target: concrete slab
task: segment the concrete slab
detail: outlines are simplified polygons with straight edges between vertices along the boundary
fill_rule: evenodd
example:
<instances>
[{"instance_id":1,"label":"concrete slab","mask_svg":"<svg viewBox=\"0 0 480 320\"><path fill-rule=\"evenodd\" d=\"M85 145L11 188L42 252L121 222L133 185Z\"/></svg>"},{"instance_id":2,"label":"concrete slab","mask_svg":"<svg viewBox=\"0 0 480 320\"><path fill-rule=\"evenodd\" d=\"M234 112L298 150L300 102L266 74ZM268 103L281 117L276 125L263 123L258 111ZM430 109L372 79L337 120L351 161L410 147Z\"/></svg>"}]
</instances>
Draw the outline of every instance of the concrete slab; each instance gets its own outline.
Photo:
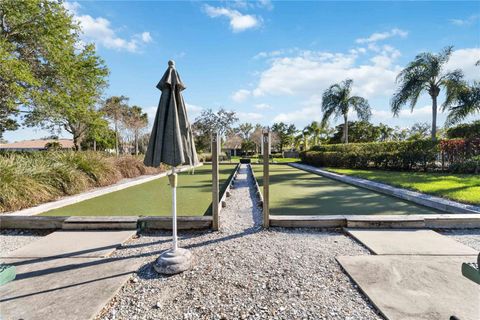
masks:
<instances>
[{"instance_id":1,"label":"concrete slab","mask_svg":"<svg viewBox=\"0 0 480 320\"><path fill-rule=\"evenodd\" d=\"M116 248L136 234L136 230L130 230L126 231L58 231L50 234L19 249L9 254L7 257L12 258L47 258L51 259L64 257L79 258L97 258L109 256Z\"/></svg>"},{"instance_id":2,"label":"concrete slab","mask_svg":"<svg viewBox=\"0 0 480 320\"><path fill-rule=\"evenodd\" d=\"M67 258L51 260L34 259L30 260L7 259L3 258L3 262L16 265L17 271L17 279L1 287L0 294L0 319L7 319L44 320L93 319L112 298L142 263L141 259L122 259L105 258L101 259L93 258Z\"/></svg>"},{"instance_id":3,"label":"concrete slab","mask_svg":"<svg viewBox=\"0 0 480 320\"><path fill-rule=\"evenodd\" d=\"M363 244L373 252L378 255L446 255L457 256L478 255L477 251L450 238L439 234L431 230L419 230L413 229L405 230L359 229L345 229L349 234Z\"/></svg>"},{"instance_id":4,"label":"concrete slab","mask_svg":"<svg viewBox=\"0 0 480 320\"><path fill-rule=\"evenodd\" d=\"M478 319L480 314L480 291L478 285L462 276L461 271L462 262L473 262L477 258L470 256L353 256L351 257L337 257L337 260L365 294L387 319L394 320L414 319L419 320L429 320L448 319L453 315L463 320L471 320Z\"/></svg>"}]
</instances>

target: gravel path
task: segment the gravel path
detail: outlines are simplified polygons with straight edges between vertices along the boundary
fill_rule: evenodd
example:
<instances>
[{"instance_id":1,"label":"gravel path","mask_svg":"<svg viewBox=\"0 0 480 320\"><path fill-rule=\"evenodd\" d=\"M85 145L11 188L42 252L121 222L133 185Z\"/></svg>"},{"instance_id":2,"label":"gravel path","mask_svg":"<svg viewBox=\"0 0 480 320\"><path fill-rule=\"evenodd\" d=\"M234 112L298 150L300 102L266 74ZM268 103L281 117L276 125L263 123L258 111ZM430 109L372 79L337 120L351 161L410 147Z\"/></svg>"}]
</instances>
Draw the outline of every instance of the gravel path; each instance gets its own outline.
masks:
<instances>
[{"instance_id":1,"label":"gravel path","mask_svg":"<svg viewBox=\"0 0 480 320\"><path fill-rule=\"evenodd\" d=\"M40 238L48 234L50 232L40 231L13 230L0 230L0 256L4 256L11 252L24 246L35 240Z\"/></svg>"},{"instance_id":2,"label":"gravel path","mask_svg":"<svg viewBox=\"0 0 480 320\"><path fill-rule=\"evenodd\" d=\"M452 230L441 230L440 233L446 236L448 236L459 242L460 242L478 251L480 251L480 229L456 229Z\"/></svg>"},{"instance_id":3,"label":"gravel path","mask_svg":"<svg viewBox=\"0 0 480 320\"><path fill-rule=\"evenodd\" d=\"M252 178L243 164L231 196L227 201L227 207L221 213L221 232L180 232L181 237L180 246L191 249L196 259L194 268L180 275L165 277L156 274L151 264L161 252L170 246L170 233L161 232L145 234L131 241L115 252L114 256L144 260L144 265L130 282L125 285L97 319L381 319L341 269L334 257L341 255L356 255L369 254L367 250L339 232L330 231L297 229L275 229L266 231L261 228L261 210L257 205Z\"/></svg>"}]
</instances>

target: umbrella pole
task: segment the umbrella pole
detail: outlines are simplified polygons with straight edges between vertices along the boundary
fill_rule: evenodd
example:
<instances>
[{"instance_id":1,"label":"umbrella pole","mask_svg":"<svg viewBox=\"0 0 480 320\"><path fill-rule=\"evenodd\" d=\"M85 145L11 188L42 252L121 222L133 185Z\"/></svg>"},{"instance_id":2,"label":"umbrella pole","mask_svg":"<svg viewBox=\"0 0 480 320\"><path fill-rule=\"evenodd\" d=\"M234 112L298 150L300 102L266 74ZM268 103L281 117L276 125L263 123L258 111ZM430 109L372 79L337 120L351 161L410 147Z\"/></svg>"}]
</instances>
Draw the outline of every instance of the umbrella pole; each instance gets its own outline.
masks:
<instances>
[{"instance_id":1,"label":"umbrella pole","mask_svg":"<svg viewBox=\"0 0 480 320\"><path fill-rule=\"evenodd\" d=\"M177 251L178 247L177 242L177 216L176 195L177 179L177 175L175 171L175 167L172 167L172 172L170 176L169 175L170 184L172 188L172 231L173 245L172 249L174 252Z\"/></svg>"}]
</instances>

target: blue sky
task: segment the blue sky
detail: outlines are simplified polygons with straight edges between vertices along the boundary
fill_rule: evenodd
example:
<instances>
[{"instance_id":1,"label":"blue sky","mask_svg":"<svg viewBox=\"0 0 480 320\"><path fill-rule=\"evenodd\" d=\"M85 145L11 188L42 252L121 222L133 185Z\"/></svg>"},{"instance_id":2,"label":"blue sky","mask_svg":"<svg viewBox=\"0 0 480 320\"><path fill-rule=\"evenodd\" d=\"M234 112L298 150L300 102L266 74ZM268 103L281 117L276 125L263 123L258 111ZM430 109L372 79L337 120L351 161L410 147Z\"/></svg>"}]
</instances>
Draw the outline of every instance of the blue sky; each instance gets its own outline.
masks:
<instances>
[{"instance_id":1,"label":"blue sky","mask_svg":"<svg viewBox=\"0 0 480 320\"><path fill-rule=\"evenodd\" d=\"M84 29L83 41L95 43L98 51L110 69L109 86L104 95L127 95L131 103L143 107L153 119L160 92L155 87L165 70L169 59L175 59L178 70L187 86L184 95L189 108L189 116L192 123L202 109L223 107L237 112L241 121L270 125L277 121L295 123L299 128L314 120L321 120L321 92L331 84L349 78L354 79L354 92L368 99L373 110L372 122L407 127L416 122L430 122L430 102L426 95L421 99L413 113L405 109L398 118L393 118L389 106L398 71L419 52L428 51L437 52L447 45L454 45L456 49L448 66L449 69L462 68L468 80L479 79L480 69L473 64L480 58L480 2L378 2L226 1L210 2L188 1L167 2L161 1L98 1L92 2L78 1L65 4ZM49 133L38 129L25 128L14 132L7 132L5 138L10 141L43 137ZM443 125L445 116L441 114L438 125Z\"/></svg>"}]
</instances>

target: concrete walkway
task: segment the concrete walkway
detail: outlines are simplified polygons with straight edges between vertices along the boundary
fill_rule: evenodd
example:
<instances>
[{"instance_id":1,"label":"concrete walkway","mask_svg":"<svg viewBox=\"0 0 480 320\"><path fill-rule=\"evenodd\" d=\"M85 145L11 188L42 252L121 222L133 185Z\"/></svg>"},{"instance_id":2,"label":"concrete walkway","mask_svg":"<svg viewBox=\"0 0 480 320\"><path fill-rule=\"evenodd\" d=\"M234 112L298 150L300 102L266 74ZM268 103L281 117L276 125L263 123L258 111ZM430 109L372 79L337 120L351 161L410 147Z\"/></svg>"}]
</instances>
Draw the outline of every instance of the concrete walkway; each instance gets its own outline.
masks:
<instances>
[{"instance_id":1,"label":"concrete walkway","mask_svg":"<svg viewBox=\"0 0 480 320\"><path fill-rule=\"evenodd\" d=\"M378 255L437 255L456 256L479 255L476 250L431 230L416 230L412 229L392 230L351 229L345 229L349 234L363 244L374 253Z\"/></svg>"},{"instance_id":2,"label":"concrete walkway","mask_svg":"<svg viewBox=\"0 0 480 320\"><path fill-rule=\"evenodd\" d=\"M395 320L412 319L449 319L452 315L461 319L477 319L480 314L480 292L478 285L462 276L461 267L463 262L475 262L479 252L431 230L363 230L347 229L348 233L376 254L376 256L349 256L337 257L337 260L360 288L387 319Z\"/></svg>"},{"instance_id":3,"label":"concrete walkway","mask_svg":"<svg viewBox=\"0 0 480 320\"><path fill-rule=\"evenodd\" d=\"M137 232L133 231L66 232L53 233L14 252L7 257L0 258L3 263L15 265L17 276L15 280L2 287L0 291L0 319L26 319L30 320L41 319L59 320L74 319L91 319L103 308L131 276L132 273L137 271L141 263L138 259L130 259L108 258L111 253L124 242L130 239Z\"/></svg>"}]
</instances>

